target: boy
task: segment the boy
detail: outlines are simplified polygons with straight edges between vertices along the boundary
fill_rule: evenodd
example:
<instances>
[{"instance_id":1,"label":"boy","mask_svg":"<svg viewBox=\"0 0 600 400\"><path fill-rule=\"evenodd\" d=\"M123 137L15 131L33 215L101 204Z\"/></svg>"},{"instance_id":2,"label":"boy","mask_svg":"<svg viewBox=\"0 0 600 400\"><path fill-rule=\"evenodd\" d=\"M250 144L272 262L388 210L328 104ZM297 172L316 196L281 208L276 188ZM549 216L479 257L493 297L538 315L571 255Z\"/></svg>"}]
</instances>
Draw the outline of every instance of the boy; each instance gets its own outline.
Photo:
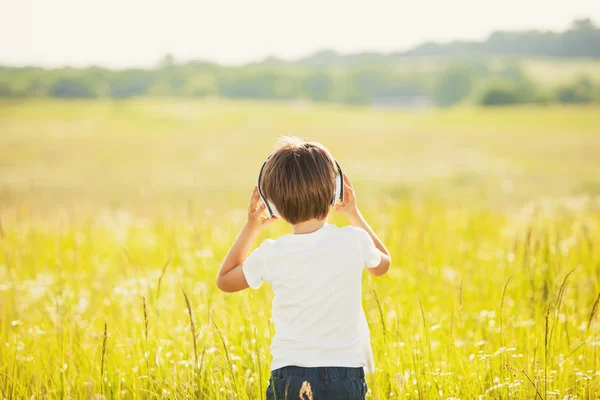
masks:
<instances>
[{"instance_id":1,"label":"boy","mask_svg":"<svg viewBox=\"0 0 600 400\"><path fill-rule=\"evenodd\" d=\"M308 143L296 138L280 140L277 148L265 164L260 183L262 196L276 209L280 218L291 224L293 233L282 236L275 240L265 240L251 255L247 255L260 231L278 217L263 215L267 205L261 203L258 188L254 188L245 225L223 261L217 279L217 287L226 292L234 292L249 288L258 289L262 281L271 283L274 294L272 316L276 332L271 344L272 357L271 376L266 399L297 399L305 396L314 400L329 399L364 399L367 389L364 372L373 373L373 363L368 327L361 303L361 284L363 266L373 275L380 276L387 272L391 263L390 254L358 210L352 185L348 177L344 175L344 202L332 205L338 172L335 161L327 149L317 143ZM326 223L331 208L345 215L352 226L340 228Z\"/></svg>"}]
</instances>

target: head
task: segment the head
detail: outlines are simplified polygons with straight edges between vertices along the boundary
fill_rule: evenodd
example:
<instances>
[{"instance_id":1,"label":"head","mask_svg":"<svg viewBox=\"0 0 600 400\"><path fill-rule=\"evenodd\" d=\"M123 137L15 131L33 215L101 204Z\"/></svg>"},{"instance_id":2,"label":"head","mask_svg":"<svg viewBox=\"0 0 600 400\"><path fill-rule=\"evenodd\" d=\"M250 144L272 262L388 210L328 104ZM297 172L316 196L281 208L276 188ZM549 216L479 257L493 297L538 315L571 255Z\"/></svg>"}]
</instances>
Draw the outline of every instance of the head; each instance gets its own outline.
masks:
<instances>
[{"instance_id":1,"label":"head","mask_svg":"<svg viewBox=\"0 0 600 400\"><path fill-rule=\"evenodd\" d=\"M275 151L265 164L261 177L260 188L265 198L275 206L280 216L292 225L314 219L325 219L329 213L336 188L336 177L338 170L335 161L327 149L319 143L312 142L308 143L301 139L284 137L278 140Z\"/></svg>"}]
</instances>

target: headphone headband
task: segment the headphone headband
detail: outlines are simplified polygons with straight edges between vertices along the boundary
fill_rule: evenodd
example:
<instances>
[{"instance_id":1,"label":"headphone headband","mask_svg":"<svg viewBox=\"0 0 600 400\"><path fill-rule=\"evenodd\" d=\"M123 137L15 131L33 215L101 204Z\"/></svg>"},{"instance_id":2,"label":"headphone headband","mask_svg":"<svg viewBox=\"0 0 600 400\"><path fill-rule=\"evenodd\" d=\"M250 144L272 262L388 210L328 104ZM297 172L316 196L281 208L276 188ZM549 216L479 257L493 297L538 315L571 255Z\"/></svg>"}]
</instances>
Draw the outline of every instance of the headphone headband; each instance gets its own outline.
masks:
<instances>
[{"instance_id":1,"label":"headphone headband","mask_svg":"<svg viewBox=\"0 0 600 400\"><path fill-rule=\"evenodd\" d=\"M336 185L331 205L334 205L338 200L342 202L344 201L344 176L343 171L340 165L334 158L333 160L337 169L336 181L335 185ZM271 202L267 200L262 191L261 186L261 180L264 168L271 156L269 155L262 165L259 171L257 183L257 187L259 195L262 201L265 205L270 217L279 217L278 213L275 206Z\"/></svg>"}]
</instances>

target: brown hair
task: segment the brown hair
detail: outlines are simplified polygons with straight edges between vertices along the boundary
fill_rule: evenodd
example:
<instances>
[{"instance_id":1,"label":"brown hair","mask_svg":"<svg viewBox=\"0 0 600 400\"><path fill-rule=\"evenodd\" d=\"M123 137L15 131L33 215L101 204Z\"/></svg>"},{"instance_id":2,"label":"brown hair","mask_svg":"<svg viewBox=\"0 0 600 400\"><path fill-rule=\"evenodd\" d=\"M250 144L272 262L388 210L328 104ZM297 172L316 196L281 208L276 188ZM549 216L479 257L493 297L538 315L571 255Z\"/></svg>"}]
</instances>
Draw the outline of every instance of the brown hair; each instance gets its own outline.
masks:
<instances>
[{"instance_id":1,"label":"brown hair","mask_svg":"<svg viewBox=\"0 0 600 400\"><path fill-rule=\"evenodd\" d=\"M289 138L285 137L278 140L275 151L265 165L261 179L261 190L265 198L274 204L282 218L291 224L295 224L312 219L323 219L327 217L334 195L337 170L333 158L327 149L320 144L314 142L308 143L298 138Z\"/></svg>"}]
</instances>

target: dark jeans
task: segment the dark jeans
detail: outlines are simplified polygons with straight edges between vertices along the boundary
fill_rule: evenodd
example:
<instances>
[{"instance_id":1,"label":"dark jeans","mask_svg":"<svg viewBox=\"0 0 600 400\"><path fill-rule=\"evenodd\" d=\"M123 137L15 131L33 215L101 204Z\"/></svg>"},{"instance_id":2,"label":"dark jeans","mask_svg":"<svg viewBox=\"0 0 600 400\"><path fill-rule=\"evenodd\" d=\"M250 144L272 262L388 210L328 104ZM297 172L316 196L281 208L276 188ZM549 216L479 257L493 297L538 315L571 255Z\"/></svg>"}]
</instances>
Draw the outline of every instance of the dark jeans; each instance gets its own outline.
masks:
<instances>
[{"instance_id":1,"label":"dark jeans","mask_svg":"<svg viewBox=\"0 0 600 400\"><path fill-rule=\"evenodd\" d=\"M272 371L266 394L266 400L358 400L365 399L367 388L363 368L333 367L307 367L287 366Z\"/></svg>"}]
</instances>

